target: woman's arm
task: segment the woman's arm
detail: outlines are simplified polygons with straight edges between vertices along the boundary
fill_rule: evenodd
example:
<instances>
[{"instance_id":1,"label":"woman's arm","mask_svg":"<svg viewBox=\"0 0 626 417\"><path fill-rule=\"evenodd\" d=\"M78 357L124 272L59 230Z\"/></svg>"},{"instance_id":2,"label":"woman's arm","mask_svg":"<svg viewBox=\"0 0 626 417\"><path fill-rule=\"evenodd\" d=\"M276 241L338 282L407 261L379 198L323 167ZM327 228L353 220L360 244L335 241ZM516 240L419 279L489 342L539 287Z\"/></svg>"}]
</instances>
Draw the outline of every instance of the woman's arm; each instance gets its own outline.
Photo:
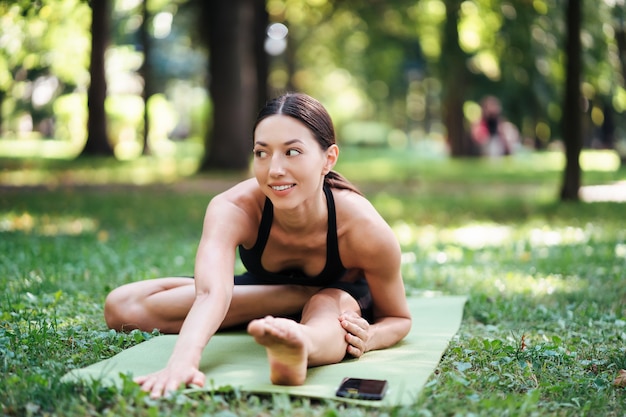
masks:
<instances>
[{"instance_id":1,"label":"woman's arm","mask_svg":"<svg viewBox=\"0 0 626 417\"><path fill-rule=\"evenodd\" d=\"M196 295L192 306L183 324L176 343L167 365L164 369L153 374L135 379L145 391L150 392L152 397L159 397L179 388L183 384L204 385L204 374L198 370L202 352L209 340L219 328L229 308L232 296L235 258L237 245L243 242L250 230L255 230L251 217L228 197L221 195L214 198L208 205L204 220L202 236L197 250L194 275L195 279Z\"/></svg>"},{"instance_id":2,"label":"woman's arm","mask_svg":"<svg viewBox=\"0 0 626 417\"><path fill-rule=\"evenodd\" d=\"M339 318L347 333L348 353L357 357L368 351L393 346L407 335L411 327L411 318L401 271L401 249L396 237L388 225L368 203L363 209L367 215L355 219L346 235L347 243L342 249L346 255L346 266L362 270L368 283L374 307L374 323L370 324L356 315L348 313Z\"/></svg>"}]
</instances>

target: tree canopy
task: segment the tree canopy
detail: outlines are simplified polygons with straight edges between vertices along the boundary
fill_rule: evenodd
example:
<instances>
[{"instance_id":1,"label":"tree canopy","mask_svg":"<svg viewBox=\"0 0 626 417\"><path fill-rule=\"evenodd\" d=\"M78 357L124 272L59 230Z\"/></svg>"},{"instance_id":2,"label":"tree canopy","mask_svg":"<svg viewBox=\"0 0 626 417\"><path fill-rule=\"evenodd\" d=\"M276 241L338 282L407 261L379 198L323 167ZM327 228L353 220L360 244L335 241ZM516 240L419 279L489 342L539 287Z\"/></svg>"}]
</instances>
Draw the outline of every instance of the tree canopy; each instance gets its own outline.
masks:
<instances>
[{"instance_id":1,"label":"tree canopy","mask_svg":"<svg viewBox=\"0 0 626 417\"><path fill-rule=\"evenodd\" d=\"M214 64L234 50L245 51L232 64L240 70L247 66L247 90L230 91L239 100L230 108L239 109L247 102L256 107L269 95L292 89L310 93L326 104L337 125L341 140L351 140L351 125L381 126L371 134L380 142L408 146L425 138L448 141L453 155L466 155L467 126L480 115L480 98L493 94L501 100L504 114L520 131L526 141L542 148L564 137L563 120L566 73L566 6L570 0L398 0L362 2L351 0L268 0L244 13L245 2L185 0L110 0L109 39L105 50L107 139L119 157L139 156L145 140L166 144L174 140L201 145L210 153L204 168L241 169L246 162L229 158L229 147L243 150L244 128L235 139L219 127L214 110L226 102L231 85L223 84ZM76 0L4 1L0 1L0 129L4 139L43 137L83 145L87 135L86 93L89 85L91 8L88 2ZM623 0L606 0L582 3L580 27L581 55L580 91L583 99L581 126L584 146L610 147L623 142L626 108L626 32ZM247 25L256 25L251 35L227 43L223 35L227 29L226 4L240 17L252 13ZM236 116L244 127L252 121L251 108ZM281 36L264 31L271 24L280 24ZM226 92L217 98L218 86ZM232 66L222 74L234 74ZM144 118L144 105L151 116Z\"/></svg>"}]
</instances>

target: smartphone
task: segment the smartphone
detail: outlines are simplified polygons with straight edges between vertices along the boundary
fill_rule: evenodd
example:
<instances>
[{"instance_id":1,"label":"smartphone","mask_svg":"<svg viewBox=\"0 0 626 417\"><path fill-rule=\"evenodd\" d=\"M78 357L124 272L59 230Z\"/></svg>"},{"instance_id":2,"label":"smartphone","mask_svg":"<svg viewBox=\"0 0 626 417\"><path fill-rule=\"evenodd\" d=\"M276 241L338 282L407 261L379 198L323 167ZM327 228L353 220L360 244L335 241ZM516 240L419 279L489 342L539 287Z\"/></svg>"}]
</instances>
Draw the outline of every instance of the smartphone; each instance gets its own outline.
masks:
<instances>
[{"instance_id":1,"label":"smartphone","mask_svg":"<svg viewBox=\"0 0 626 417\"><path fill-rule=\"evenodd\" d=\"M388 388L388 382L385 380L370 379L350 378L344 378L341 383L336 393L337 396L357 399L370 400L382 400Z\"/></svg>"}]
</instances>

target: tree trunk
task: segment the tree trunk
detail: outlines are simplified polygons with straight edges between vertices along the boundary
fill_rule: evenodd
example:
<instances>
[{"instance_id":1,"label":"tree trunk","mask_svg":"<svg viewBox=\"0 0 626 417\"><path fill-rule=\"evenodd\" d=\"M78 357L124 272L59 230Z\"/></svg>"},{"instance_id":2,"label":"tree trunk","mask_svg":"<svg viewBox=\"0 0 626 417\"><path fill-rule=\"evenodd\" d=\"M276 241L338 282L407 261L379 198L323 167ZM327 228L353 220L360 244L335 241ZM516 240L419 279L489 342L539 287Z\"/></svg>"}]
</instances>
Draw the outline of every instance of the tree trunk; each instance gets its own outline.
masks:
<instances>
[{"instance_id":1,"label":"tree trunk","mask_svg":"<svg viewBox=\"0 0 626 417\"><path fill-rule=\"evenodd\" d=\"M150 119L148 109L148 104L149 100L154 93L152 79L151 62L151 40L149 30L149 21L151 17L148 7L148 0L143 0L142 7L142 23L140 27L140 37L143 50L143 63L140 69L144 84L142 97L144 102L143 133L143 155L149 155L150 153L149 141Z\"/></svg>"},{"instance_id":2,"label":"tree trunk","mask_svg":"<svg viewBox=\"0 0 626 417\"><path fill-rule=\"evenodd\" d=\"M618 56L620 61L621 67L622 78L624 81L623 86L626 86L626 28L624 25L624 13L623 9L619 12L620 14L619 21L621 22L619 26L615 28L615 36L616 42L618 49ZM622 152L620 155L621 165L626 167L626 153Z\"/></svg>"},{"instance_id":3,"label":"tree trunk","mask_svg":"<svg viewBox=\"0 0 626 417\"><path fill-rule=\"evenodd\" d=\"M88 90L88 135L86 143L81 155L113 155L113 150L109 142L108 137L106 120L105 103L107 92L104 57L109 37L109 28L108 23L110 18L109 9L109 0L95 0L91 2L92 12L92 22L91 33L92 37L90 69L90 84Z\"/></svg>"},{"instance_id":4,"label":"tree trunk","mask_svg":"<svg viewBox=\"0 0 626 417\"><path fill-rule=\"evenodd\" d=\"M257 86L257 110L260 110L266 103L269 97L268 85L269 69L269 57L265 50L265 40L267 36L267 29L269 22L269 15L265 6L265 1L259 0L255 2L255 27L254 44L256 64Z\"/></svg>"},{"instance_id":5,"label":"tree trunk","mask_svg":"<svg viewBox=\"0 0 626 417\"><path fill-rule=\"evenodd\" d=\"M447 16L444 29L440 67L444 88L442 116L444 125L447 131L447 139L452 157L467 156L471 154L471 144L465 128L465 121L463 109L468 73L466 66L466 57L459 44L458 23L461 0L445 0L446 16Z\"/></svg>"},{"instance_id":6,"label":"tree trunk","mask_svg":"<svg viewBox=\"0 0 626 417\"><path fill-rule=\"evenodd\" d=\"M0 138L3 134L3 126L4 122L3 117L3 113L4 112L0 111ZM4 99L6 95L5 91L0 90L0 109L4 108L3 107Z\"/></svg>"},{"instance_id":7,"label":"tree trunk","mask_svg":"<svg viewBox=\"0 0 626 417\"><path fill-rule=\"evenodd\" d=\"M206 147L207 151L201 165L200 171L219 169L226 170L246 170L249 166L252 147L252 126L257 105L257 79L254 43L255 9L255 0L215 0L204 3L209 28L210 74L209 89L213 104L213 129L207 136Z\"/></svg>"},{"instance_id":8,"label":"tree trunk","mask_svg":"<svg viewBox=\"0 0 626 417\"><path fill-rule=\"evenodd\" d=\"M561 200L579 200L579 191L581 183L581 170L579 159L582 148L582 111L581 106L582 98L580 90L581 72L581 42L580 38L581 22L581 0L569 0L566 7L567 35L565 48L566 56L566 81L564 98L562 124L563 138L565 146L566 164L560 196Z\"/></svg>"},{"instance_id":9,"label":"tree trunk","mask_svg":"<svg viewBox=\"0 0 626 417\"><path fill-rule=\"evenodd\" d=\"M615 29L615 34L616 44L618 48L618 55L620 63L622 75L623 79L626 80L626 27L621 26L616 28Z\"/></svg>"}]
</instances>

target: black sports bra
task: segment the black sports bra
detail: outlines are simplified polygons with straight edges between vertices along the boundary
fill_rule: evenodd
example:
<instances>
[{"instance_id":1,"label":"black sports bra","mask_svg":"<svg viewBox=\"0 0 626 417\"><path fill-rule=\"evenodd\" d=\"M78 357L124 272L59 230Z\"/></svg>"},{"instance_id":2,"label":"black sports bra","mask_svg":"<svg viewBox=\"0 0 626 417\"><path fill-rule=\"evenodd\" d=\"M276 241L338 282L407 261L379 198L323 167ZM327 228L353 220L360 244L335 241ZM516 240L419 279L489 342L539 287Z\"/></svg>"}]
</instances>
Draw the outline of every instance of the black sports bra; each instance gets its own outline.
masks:
<instances>
[{"instance_id":1,"label":"black sports bra","mask_svg":"<svg viewBox=\"0 0 626 417\"><path fill-rule=\"evenodd\" d=\"M289 284L323 286L339 280L345 274L346 270L342 263L339 255L335 206L332 191L325 184L323 189L326 197L328 212L328 225L327 238L326 261L325 267L319 275L312 277L308 276L300 269L295 268L283 270L278 272L268 272L262 265L261 258L269 236L273 220L273 206L269 198L266 198L256 242L250 250L239 244L239 255L246 270L269 284Z\"/></svg>"}]
</instances>

